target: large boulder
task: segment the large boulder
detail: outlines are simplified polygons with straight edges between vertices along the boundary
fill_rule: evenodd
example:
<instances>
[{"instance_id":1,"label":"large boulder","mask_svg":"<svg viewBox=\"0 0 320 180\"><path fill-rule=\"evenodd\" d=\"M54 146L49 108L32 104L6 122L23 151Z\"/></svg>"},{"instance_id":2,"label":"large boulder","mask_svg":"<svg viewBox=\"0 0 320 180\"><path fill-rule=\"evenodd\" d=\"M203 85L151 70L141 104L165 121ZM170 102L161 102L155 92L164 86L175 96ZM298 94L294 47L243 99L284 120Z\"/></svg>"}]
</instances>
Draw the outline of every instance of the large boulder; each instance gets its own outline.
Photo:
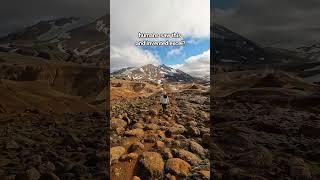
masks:
<instances>
[{"instance_id":1,"label":"large boulder","mask_svg":"<svg viewBox=\"0 0 320 180\"><path fill-rule=\"evenodd\" d=\"M193 165L199 165L197 164L201 163L201 159L196 155L190 152L183 149L179 149L178 152L178 157L179 157L184 160L188 162Z\"/></svg>"},{"instance_id":2,"label":"large boulder","mask_svg":"<svg viewBox=\"0 0 320 180\"><path fill-rule=\"evenodd\" d=\"M252 167L267 168L271 167L272 166L273 156L271 152L267 149L261 146L259 146L257 147L252 149L247 152L240 154L240 156L238 162L240 164L244 166Z\"/></svg>"},{"instance_id":3,"label":"large boulder","mask_svg":"<svg viewBox=\"0 0 320 180\"><path fill-rule=\"evenodd\" d=\"M144 130L142 129L140 129L136 128L138 129L133 129L126 132L125 135L128 136L133 136L138 138L142 138L144 135Z\"/></svg>"},{"instance_id":4,"label":"large boulder","mask_svg":"<svg viewBox=\"0 0 320 180\"><path fill-rule=\"evenodd\" d=\"M189 136L193 136L197 137L201 135L201 132L198 127L194 127L190 126L187 128L187 131Z\"/></svg>"},{"instance_id":5,"label":"large boulder","mask_svg":"<svg viewBox=\"0 0 320 180\"><path fill-rule=\"evenodd\" d=\"M308 166L304 161L303 159L294 157L290 159L290 165L289 163L290 169L290 176L294 179L308 180L311 179L311 172Z\"/></svg>"},{"instance_id":6,"label":"large boulder","mask_svg":"<svg viewBox=\"0 0 320 180\"><path fill-rule=\"evenodd\" d=\"M161 148L161 152L162 156L166 159L170 159L173 158L172 152L171 152L170 148L163 148L162 150Z\"/></svg>"},{"instance_id":7,"label":"large boulder","mask_svg":"<svg viewBox=\"0 0 320 180\"><path fill-rule=\"evenodd\" d=\"M27 179L32 180L38 180L39 179L41 175L38 171L38 170L34 168L31 168L26 171L26 175Z\"/></svg>"},{"instance_id":8,"label":"large boulder","mask_svg":"<svg viewBox=\"0 0 320 180\"><path fill-rule=\"evenodd\" d=\"M126 152L125 148L121 146L116 146L118 147L112 147L110 150L110 163L112 163L118 161L120 157L126 153Z\"/></svg>"},{"instance_id":9,"label":"large boulder","mask_svg":"<svg viewBox=\"0 0 320 180\"><path fill-rule=\"evenodd\" d=\"M122 156L121 155L121 160L127 161L131 161L137 159L138 159L139 155L137 153L131 152L133 153L126 154Z\"/></svg>"},{"instance_id":10,"label":"large boulder","mask_svg":"<svg viewBox=\"0 0 320 180\"><path fill-rule=\"evenodd\" d=\"M164 167L164 162L161 155L159 153L155 152L144 152L141 156L140 160L139 161L143 169L146 173L147 176L161 179L163 177Z\"/></svg>"},{"instance_id":11,"label":"large boulder","mask_svg":"<svg viewBox=\"0 0 320 180\"><path fill-rule=\"evenodd\" d=\"M149 125L148 123L145 127L145 130L158 130L159 128L159 126L157 124L151 123Z\"/></svg>"},{"instance_id":12,"label":"large boulder","mask_svg":"<svg viewBox=\"0 0 320 180\"><path fill-rule=\"evenodd\" d=\"M223 143L230 146L234 148L238 148L244 151L246 150L254 147L254 145L251 139L246 135L242 133L236 132L229 132L221 139L221 143Z\"/></svg>"},{"instance_id":13,"label":"large boulder","mask_svg":"<svg viewBox=\"0 0 320 180\"><path fill-rule=\"evenodd\" d=\"M175 124L175 125L169 128L169 130L170 134L174 135L175 134L184 134L182 133L186 132L186 128L182 125L178 124Z\"/></svg>"},{"instance_id":14,"label":"large boulder","mask_svg":"<svg viewBox=\"0 0 320 180\"><path fill-rule=\"evenodd\" d=\"M140 142L135 142L131 144L129 148L129 151L132 152L139 150L143 150L144 149L144 145Z\"/></svg>"},{"instance_id":15,"label":"large boulder","mask_svg":"<svg viewBox=\"0 0 320 180\"><path fill-rule=\"evenodd\" d=\"M82 141L79 137L78 139L78 136L73 133L69 132L67 132L64 137L63 143L66 145L74 147L76 147L80 146L81 143L82 145Z\"/></svg>"},{"instance_id":16,"label":"large boulder","mask_svg":"<svg viewBox=\"0 0 320 180\"><path fill-rule=\"evenodd\" d=\"M201 145L194 141L190 141L190 149L192 152L197 154L201 156L205 156L206 152L205 150Z\"/></svg>"},{"instance_id":17,"label":"large boulder","mask_svg":"<svg viewBox=\"0 0 320 180\"><path fill-rule=\"evenodd\" d=\"M112 118L110 122L110 127L112 130L116 130L118 128L126 128L127 124L128 123L123 120L118 118Z\"/></svg>"},{"instance_id":18,"label":"large boulder","mask_svg":"<svg viewBox=\"0 0 320 180\"><path fill-rule=\"evenodd\" d=\"M199 176L203 179L208 180L210 179L210 171L202 170L198 172Z\"/></svg>"},{"instance_id":19,"label":"large boulder","mask_svg":"<svg viewBox=\"0 0 320 180\"><path fill-rule=\"evenodd\" d=\"M185 177L188 176L189 172L191 168L190 164L183 160L179 158L172 158L167 161L165 167L166 165L166 170L171 173L176 175Z\"/></svg>"},{"instance_id":20,"label":"large boulder","mask_svg":"<svg viewBox=\"0 0 320 180\"><path fill-rule=\"evenodd\" d=\"M55 170L55 166L52 162L48 161L48 162L41 164L38 168L38 169L41 174L50 173L54 172Z\"/></svg>"}]
</instances>

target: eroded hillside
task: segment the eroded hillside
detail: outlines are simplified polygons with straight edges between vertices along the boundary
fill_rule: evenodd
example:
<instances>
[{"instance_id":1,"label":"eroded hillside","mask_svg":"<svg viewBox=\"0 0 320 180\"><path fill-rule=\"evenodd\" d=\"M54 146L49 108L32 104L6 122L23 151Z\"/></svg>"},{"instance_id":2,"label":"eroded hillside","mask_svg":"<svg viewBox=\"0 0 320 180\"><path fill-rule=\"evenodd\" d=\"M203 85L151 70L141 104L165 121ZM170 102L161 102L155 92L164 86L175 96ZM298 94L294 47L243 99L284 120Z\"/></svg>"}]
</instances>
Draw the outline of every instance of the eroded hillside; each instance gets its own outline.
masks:
<instances>
[{"instance_id":1,"label":"eroded hillside","mask_svg":"<svg viewBox=\"0 0 320 180\"><path fill-rule=\"evenodd\" d=\"M107 70L103 68L84 66L71 63L64 63L56 61L51 61L49 62L41 58L36 57L24 56L12 53L1 53L0 57L2 61L0 65L1 70L0 74L1 78L1 90L3 95L6 94L1 102L2 107L7 111L14 110L19 110L35 108L39 110L62 112L71 112L76 111L80 112L85 111L92 111L97 110L94 106L89 104L89 102L93 102L97 100L97 98L105 89L107 82Z\"/></svg>"}]
</instances>

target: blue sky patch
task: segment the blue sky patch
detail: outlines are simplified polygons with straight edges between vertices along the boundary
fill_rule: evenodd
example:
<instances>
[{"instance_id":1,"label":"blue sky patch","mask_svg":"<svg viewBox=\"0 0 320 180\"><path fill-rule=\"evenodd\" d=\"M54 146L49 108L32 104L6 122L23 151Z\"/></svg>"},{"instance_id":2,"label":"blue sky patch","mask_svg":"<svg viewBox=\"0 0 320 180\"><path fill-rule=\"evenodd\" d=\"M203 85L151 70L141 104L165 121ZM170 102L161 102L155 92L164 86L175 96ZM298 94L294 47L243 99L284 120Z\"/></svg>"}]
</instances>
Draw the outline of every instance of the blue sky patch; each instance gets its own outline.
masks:
<instances>
[{"instance_id":1,"label":"blue sky patch","mask_svg":"<svg viewBox=\"0 0 320 180\"><path fill-rule=\"evenodd\" d=\"M202 53L210 49L210 43L208 38L196 39L186 37L188 38L184 38L184 39L186 43L184 46L146 46L142 49L150 51L154 54L160 58L161 64L171 65L178 64L182 64L188 58Z\"/></svg>"}]
</instances>

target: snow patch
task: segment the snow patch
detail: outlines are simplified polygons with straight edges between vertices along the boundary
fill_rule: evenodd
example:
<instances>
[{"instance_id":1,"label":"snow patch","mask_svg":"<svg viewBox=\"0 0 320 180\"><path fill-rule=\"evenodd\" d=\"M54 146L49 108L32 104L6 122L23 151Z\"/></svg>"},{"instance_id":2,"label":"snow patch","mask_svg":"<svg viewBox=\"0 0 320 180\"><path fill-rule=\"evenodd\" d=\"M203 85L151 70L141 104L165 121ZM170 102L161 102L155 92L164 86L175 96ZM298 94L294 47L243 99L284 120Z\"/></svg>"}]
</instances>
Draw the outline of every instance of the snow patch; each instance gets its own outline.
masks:
<instances>
[{"instance_id":1,"label":"snow patch","mask_svg":"<svg viewBox=\"0 0 320 180\"><path fill-rule=\"evenodd\" d=\"M95 50L90 54L87 56L93 56L101 54L102 52L105 48L102 48Z\"/></svg>"},{"instance_id":2,"label":"snow patch","mask_svg":"<svg viewBox=\"0 0 320 180\"><path fill-rule=\"evenodd\" d=\"M303 70L305 71L313 71L320 70L320 66L318 66L308 69Z\"/></svg>"},{"instance_id":3,"label":"snow patch","mask_svg":"<svg viewBox=\"0 0 320 180\"><path fill-rule=\"evenodd\" d=\"M221 59L221 62L230 63L235 63L239 62L239 61L228 59Z\"/></svg>"},{"instance_id":4,"label":"snow patch","mask_svg":"<svg viewBox=\"0 0 320 180\"><path fill-rule=\"evenodd\" d=\"M66 53L66 50L60 41L57 46L60 51L64 53Z\"/></svg>"},{"instance_id":5,"label":"snow patch","mask_svg":"<svg viewBox=\"0 0 320 180\"><path fill-rule=\"evenodd\" d=\"M100 32L104 32L107 36L109 29L106 25L107 24L104 24L103 20L99 20L98 22L97 20L96 29Z\"/></svg>"},{"instance_id":6,"label":"snow patch","mask_svg":"<svg viewBox=\"0 0 320 180\"><path fill-rule=\"evenodd\" d=\"M61 41L58 39L54 39L49 42L50 43L56 43Z\"/></svg>"},{"instance_id":7,"label":"snow patch","mask_svg":"<svg viewBox=\"0 0 320 180\"><path fill-rule=\"evenodd\" d=\"M51 40L56 38L57 39L70 39L70 33L67 32L69 31L76 28L81 26L81 24L76 20L72 20L72 22L64 24L63 26L56 26L54 22L50 22L51 26L51 29L47 32L37 37L38 40L42 41L46 41Z\"/></svg>"},{"instance_id":8,"label":"snow patch","mask_svg":"<svg viewBox=\"0 0 320 180\"><path fill-rule=\"evenodd\" d=\"M14 53L18 50L20 49L17 48L12 50L11 50L8 52Z\"/></svg>"},{"instance_id":9,"label":"snow patch","mask_svg":"<svg viewBox=\"0 0 320 180\"><path fill-rule=\"evenodd\" d=\"M101 54L101 52L106 48L104 47L105 48L100 48L95 50L91 53L89 55L89 51L104 44L105 43L100 43L84 49L80 51L79 49L75 49L74 52L76 55L81 56L92 56L96 55Z\"/></svg>"}]
</instances>

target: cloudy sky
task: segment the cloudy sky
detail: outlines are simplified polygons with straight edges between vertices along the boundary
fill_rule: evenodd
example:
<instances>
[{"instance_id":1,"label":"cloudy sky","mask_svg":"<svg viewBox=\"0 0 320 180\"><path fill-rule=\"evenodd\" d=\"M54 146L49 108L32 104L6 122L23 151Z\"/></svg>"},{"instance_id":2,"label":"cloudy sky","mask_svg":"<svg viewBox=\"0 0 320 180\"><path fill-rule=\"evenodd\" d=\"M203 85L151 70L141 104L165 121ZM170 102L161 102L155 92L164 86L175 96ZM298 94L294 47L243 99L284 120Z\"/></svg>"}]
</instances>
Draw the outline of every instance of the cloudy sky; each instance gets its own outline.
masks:
<instances>
[{"instance_id":1,"label":"cloudy sky","mask_svg":"<svg viewBox=\"0 0 320 180\"><path fill-rule=\"evenodd\" d=\"M320 40L320 21L318 20L320 17L320 0L309 0L305 1L301 0L213 0L211 6L214 7L214 13L211 14L214 22L225 26L233 31L238 33L265 46L273 46L285 48L294 48L306 44Z\"/></svg>"},{"instance_id":2,"label":"cloudy sky","mask_svg":"<svg viewBox=\"0 0 320 180\"><path fill-rule=\"evenodd\" d=\"M210 39L210 0L163 0L159 1L155 0L111 0L110 12L111 16L111 70L113 71L124 67L135 66L139 66L147 64L165 64L174 67L178 67L182 70L193 75L208 75L210 71L210 64L209 49ZM151 33L169 33L176 32L181 33L186 44L183 46L172 46L168 47L158 46L146 47L140 46L136 46L135 43L140 40L138 37L138 32ZM154 41L154 39L145 39L147 40Z\"/></svg>"},{"instance_id":3,"label":"cloudy sky","mask_svg":"<svg viewBox=\"0 0 320 180\"><path fill-rule=\"evenodd\" d=\"M101 16L109 12L109 4L110 0L1 0L0 13L0 36L4 36L10 32L15 31L24 27L32 25L36 23L41 20L53 19L61 17L80 17L85 20L90 20Z\"/></svg>"}]
</instances>

